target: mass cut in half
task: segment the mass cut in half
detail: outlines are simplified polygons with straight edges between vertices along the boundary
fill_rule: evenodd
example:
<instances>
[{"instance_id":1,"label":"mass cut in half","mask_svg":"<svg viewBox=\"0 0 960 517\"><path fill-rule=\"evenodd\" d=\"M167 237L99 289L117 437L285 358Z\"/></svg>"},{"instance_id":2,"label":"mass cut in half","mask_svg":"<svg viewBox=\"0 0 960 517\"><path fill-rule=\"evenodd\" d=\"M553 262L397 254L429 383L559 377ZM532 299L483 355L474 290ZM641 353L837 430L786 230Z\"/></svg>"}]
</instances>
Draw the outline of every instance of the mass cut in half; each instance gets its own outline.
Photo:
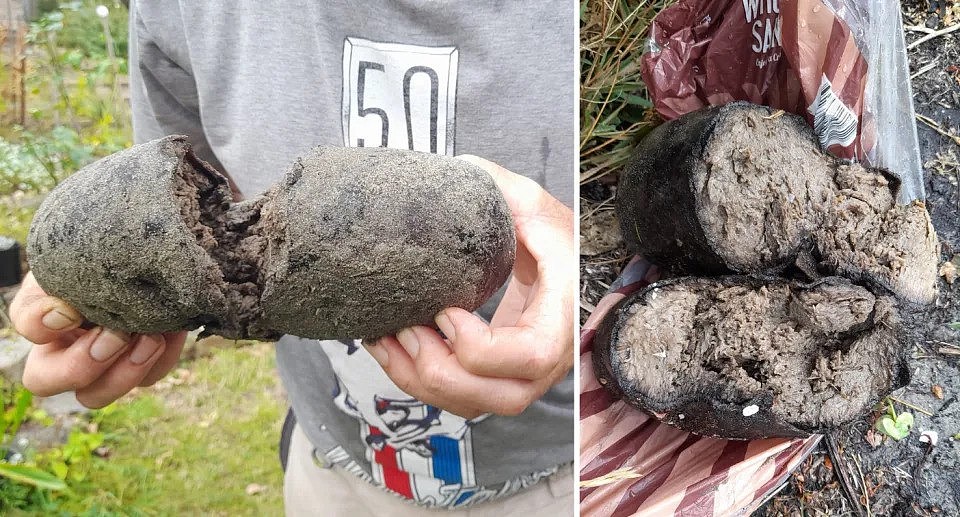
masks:
<instances>
[{"instance_id":1,"label":"mass cut in half","mask_svg":"<svg viewBox=\"0 0 960 517\"><path fill-rule=\"evenodd\" d=\"M860 417L889 392L908 381L894 298L833 276L810 284L736 276L713 278L683 277L656 283L621 301L601 323L596 335L593 355L598 381L630 405L653 414L666 423L697 434L734 439L804 436L837 427Z\"/></svg>"},{"instance_id":2,"label":"mass cut in half","mask_svg":"<svg viewBox=\"0 0 960 517\"><path fill-rule=\"evenodd\" d=\"M622 232L629 247L679 274L710 275L735 273L750 274L775 274L797 266L814 276L839 275L886 287L905 300L925 304L935 299L939 253L938 240L922 201L898 204L898 180L886 171L844 163L822 152L812 130L801 117L741 102L693 112L657 127L639 145L632 160L621 175L616 204Z\"/></svg>"}]
</instances>

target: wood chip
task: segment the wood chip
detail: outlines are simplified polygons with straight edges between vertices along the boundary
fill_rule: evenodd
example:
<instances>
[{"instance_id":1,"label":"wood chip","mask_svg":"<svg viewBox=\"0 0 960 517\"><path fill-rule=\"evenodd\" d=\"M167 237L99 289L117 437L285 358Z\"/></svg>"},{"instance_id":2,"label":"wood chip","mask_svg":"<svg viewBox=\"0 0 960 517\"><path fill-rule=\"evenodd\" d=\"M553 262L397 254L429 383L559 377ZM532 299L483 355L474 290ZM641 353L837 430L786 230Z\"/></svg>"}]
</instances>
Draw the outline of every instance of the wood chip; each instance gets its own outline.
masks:
<instances>
[{"instance_id":1,"label":"wood chip","mask_svg":"<svg viewBox=\"0 0 960 517\"><path fill-rule=\"evenodd\" d=\"M945 261L941 266L939 270L939 275L943 277L947 283L952 285L958 276L958 271L955 265L952 261Z\"/></svg>"},{"instance_id":2,"label":"wood chip","mask_svg":"<svg viewBox=\"0 0 960 517\"><path fill-rule=\"evenodd\" d=\"M931 388L931 392L937 399L942 400L944 399L944 391L941 385L933 385Z\"/></svg>"},{"instance_id":3,"label":"wood chip","mask_svg":"<svg viewBox=\"0 0 960 517\"><path fill-rule=\"evenodd\" d=\"M262 485L255 483L251 483L246 486L245 490L246 494L252 496L257 495L265 491L266 487Z\"/></svg>"}]
</instances>

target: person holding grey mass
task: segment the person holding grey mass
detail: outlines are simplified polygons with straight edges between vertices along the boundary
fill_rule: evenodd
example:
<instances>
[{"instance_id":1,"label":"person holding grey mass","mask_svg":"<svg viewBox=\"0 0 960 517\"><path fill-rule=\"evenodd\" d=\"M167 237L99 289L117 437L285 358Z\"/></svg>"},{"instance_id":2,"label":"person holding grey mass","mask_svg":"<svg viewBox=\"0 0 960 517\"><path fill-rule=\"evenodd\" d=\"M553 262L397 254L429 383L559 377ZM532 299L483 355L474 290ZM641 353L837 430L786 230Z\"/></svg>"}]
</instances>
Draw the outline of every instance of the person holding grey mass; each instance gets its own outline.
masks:
<instances>
[{"instance_id":1,"label":"person holding grey mass","mask_svg":"<svg viewBox=\"0 0 960 517\"><path fill-rule=\"evenodd\" d=\"M573 242L576 83L575 10L569 2L508 3L440 2L422 0L299 2L161 0L130 3L130 77L135 142L141 143L169 135L186 135L198 156L228 174L235 191L250 198L276 183L291 160L316 146L387 147L461 157L490 173L510 207L517 243L514 269L504 288L475 314L453 306L435 315L435 327L414 326L371 341L347 340L317 341L286 335L276 345L278 369L291 403L281 441L287 515L424 515L442 509L465 515L572 515L574 507L573 300L577 278ZM177 364L186 332L138 335L87 325L79 311L47 293L28 275L10 310L18 331L36 344L28 359L23 384L41 397L72 390L86 407L103 407L136 387L156 383Z\"/></svg>"}]
</instances>

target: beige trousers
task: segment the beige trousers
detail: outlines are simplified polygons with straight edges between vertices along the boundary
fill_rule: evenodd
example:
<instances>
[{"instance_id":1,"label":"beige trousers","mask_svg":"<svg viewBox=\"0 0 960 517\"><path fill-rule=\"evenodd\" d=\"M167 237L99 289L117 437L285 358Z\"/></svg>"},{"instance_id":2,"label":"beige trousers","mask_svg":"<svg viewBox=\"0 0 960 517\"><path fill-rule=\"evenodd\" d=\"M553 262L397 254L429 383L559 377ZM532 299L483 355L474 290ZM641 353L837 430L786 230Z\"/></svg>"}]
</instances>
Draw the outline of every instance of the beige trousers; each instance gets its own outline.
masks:
<instances>
[{"instance_id":1,"label":"beige trousers","mask_svg":"<svg viewBox=\"0 0 960 517\"><path fill-rule=\"evenodd\" d=\"M405 501L361 479L339 467L323 468L314 463L313 448L298 424L292 433L284 482L285 513L289 517L317 516L326 517L410 517L414 516L527 517L565 517L574 515L574 482L572 466L566 467L556 474L532 487L506 498L459 510L431 509L420 507Z\"/></svg>"}]
</instances>

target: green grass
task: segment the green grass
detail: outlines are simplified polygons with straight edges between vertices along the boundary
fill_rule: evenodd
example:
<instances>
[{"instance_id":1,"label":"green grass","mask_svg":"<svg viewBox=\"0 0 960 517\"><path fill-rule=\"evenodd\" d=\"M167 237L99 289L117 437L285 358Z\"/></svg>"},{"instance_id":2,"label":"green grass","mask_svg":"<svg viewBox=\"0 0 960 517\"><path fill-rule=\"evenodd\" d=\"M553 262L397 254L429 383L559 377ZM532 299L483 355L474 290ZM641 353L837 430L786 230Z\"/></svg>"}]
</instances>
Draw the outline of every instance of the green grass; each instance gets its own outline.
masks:
<instances>
[{"instance_id":1,"label":"green grass","mask_svg":"<svg viewBox=\"0 0 960 517\"><path fill-rule=\"evenodd\" d=\"M104 410L96 418L110 453L106 459L95 459L86 479L72 487L74 493L51 496L62 515L220 515L229 516L282 514L282 473L278 459L277 446L282 418L285 408L277 378L272 344L257 344L237 349L220 349L191 363L189 370L180 369L153 388L141 389ZM265 489L256 495L248 495L245 488L254 482Z\"/></svg>"},{"instance_id":2,"label":"green grass","mask_svg":"<svg viewBox=\"0 0 960 517\"><path fill-rule=\"evenodd\" d=\"M618 172L629 158L637 142L659 122L640 75L640 62L651 19L673 0L611 0L600 2L583 0L581 4L581 134L580 147L581 155L580 182L584 183L612 172Z\"/></svg>"},{"instance_id":3,"label":"green grass","mask_svg":"<svg viewBox=\"0 0 960 517\"><path fill-rule=\"evenodd\" d=\"M0 198L0 236L12 237L24 246L29 227L36 209L36 206L24 205L17 200Z\"/></svg>"}]
</instances>

